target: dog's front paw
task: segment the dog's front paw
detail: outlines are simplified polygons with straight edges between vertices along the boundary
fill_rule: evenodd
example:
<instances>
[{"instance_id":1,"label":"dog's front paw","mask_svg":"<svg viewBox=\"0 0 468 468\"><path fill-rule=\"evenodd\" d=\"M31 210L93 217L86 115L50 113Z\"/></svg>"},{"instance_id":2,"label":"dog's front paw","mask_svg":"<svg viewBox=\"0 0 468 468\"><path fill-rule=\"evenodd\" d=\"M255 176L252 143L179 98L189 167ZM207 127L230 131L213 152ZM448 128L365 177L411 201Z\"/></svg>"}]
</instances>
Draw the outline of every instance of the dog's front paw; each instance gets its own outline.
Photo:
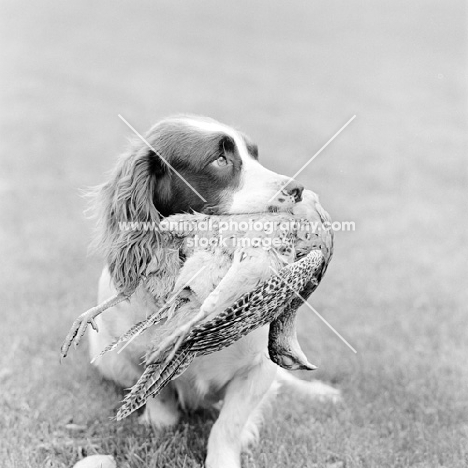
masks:
<instances>
[{"instance_id":1,"label":"dog's front paw","mask_svg":"<svg viewBox=\"0 0 468 468\"><path fill-rule=\"evenodd\" d=\"M205 463L205 468L241 468L240 457L238 461L236 458L231 458L225 454L224 455L220 454L215 454L215 455L208 453Z\"/></svg>"},{"instance_id":2,"label":"dog's front paw","mask_svg":"<svg viewBox=\"0 0 468 468\"><path fill-rule=\"evenodd\" d=\"M138 420L140 424L152 426L154 429L159 430L175 426L179 422L180 414L176 405L171 401L165 401L158 396L148 399L143 413Z\"/></svg>"},{"instance_id":3,"label":"dog's front paw","mask_svg":"<svg viewBox=\"0 0 468 468\"><path fill-rule=\"evenodd\" d=\"M325 383L318 380L313 380L311 381L301 381L301 391L306 395L312 398L316 399L320 401L330 401L333 403L339 403L343 401L342 396L340 390Z\"/></svg>"},{"instance_id":4,"label":"dog's front paw","mask_svg":"<svg viewBox=\"0 0 468 468\"><path fill-rule=\"evenodd\" d=\"M321 381L317 380L308 381L300 379L289 372L279 367L277 374L277 378L278 382L286 386L290 389L306 397L322 401L329 401L333 403L339 403L343 401L340 390L333 387Z\"/></svg>"}]
</instances>

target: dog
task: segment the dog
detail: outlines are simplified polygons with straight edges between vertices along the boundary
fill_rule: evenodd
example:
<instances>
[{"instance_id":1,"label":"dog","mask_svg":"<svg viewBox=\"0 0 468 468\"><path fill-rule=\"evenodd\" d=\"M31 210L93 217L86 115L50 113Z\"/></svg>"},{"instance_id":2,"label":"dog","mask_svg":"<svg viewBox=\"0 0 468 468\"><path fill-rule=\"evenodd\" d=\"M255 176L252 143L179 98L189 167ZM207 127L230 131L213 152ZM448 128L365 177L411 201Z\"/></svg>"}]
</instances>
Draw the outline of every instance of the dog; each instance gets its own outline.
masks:
<instances>
[{"instance_id":1,"label":"dog","mask_svg":"<svg viewBox=\"0 0 468 468\"><path fill-rule=\"evenodd\" d=\"M211 214L227 214L273 212L290 210L301 198L304 187L296 181L267 169L259 161L258 148L245 134L210 118L195 116L177 116L162 120L150 129L143 140L136 141L120 159L109 180L95 190L94 207L98 225L97 248L105 255L106 263L99 282L98 303L102 302L118 292L135 291L129 300L119 304L97 318L99 333L90 333L90 356L95 357L103 349L137 322L146 318L157 307L150 291L136 287L149 264L164 266L165 256L158 233L153 230L121 230L121 222L141 222L158 223L167 216L192 211ZM231 346L213 354L197 357L184 374L174 380L157 396L148 400L140 421L161 430L177 424L181 410L221 406L218 418L211 429L208 441L206 461L207 468L241 468L241 451L257 441L263 408L275 395L281 382L289 384L296 390L311 397L339 399L339 391L321 382L303 382L277 366L267 357L268 327L261 327ZM144 370L142 361L149 344L149 335L142 334L119 353L109 353L96 360L94 364L103 376L126 388L133 386Z\"/></svg>"}]
</instances>

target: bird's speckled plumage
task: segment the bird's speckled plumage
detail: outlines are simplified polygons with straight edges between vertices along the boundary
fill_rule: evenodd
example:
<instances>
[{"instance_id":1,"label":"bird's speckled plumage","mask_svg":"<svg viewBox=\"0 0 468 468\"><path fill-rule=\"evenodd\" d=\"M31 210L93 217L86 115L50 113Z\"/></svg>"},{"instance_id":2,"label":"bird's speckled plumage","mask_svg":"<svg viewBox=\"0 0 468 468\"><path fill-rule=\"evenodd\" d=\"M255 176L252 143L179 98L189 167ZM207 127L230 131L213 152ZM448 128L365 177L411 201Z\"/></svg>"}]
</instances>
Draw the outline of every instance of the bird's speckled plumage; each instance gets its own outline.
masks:
<instances>
[{"instance_id":1,"label":"bird's speckled plumage","mask_svg":"<svg viewBox=\"0 0 468 468\"><path fill-rule=\"evenodd\" d=\"M190 364L197 355L214 353L230 345L252 331L278 318L285 306L289 304L297 293L304 290L309 282L317 284L313 277L324 264L324 256L320 250L314 250L300 260L283 268L280 272L261 284L254 290L245 294L231 306L211 320L201 324L193 329L185 340L182 346L168 363L150 364L126 398L117 415L118 420L123 419L137 409L144 405L149 397L160 392L168 382L182 373Z\"/></svg>"},{"instance_id":2,"label":"bird's speckled plumage","mask_svg":"<svg viewBox=\"0 0 468 468\"><path fill-rule=\"evenodd\" d=\"M199 284L190 284L193 297L164 326L166 330L148 353L146 370L127 396L116 418L122 419L146 403L147 398L159 392L170 381L182 373L198 355L209 354L228 346L260 326L270 323L269 352L274 362L287 368L315 368L306 361L299 363L299 367L290 367L301 359L298 352L303 354L299 346L295 347L295 330L293 324L296 312L302 301L298 295L306 299L315 290L323 275L332 255L333 237L331 230L320 230L310 235L297 229L270 234L283 240L279 249L263 249L259 248L241 249L248 257L236 262L236 248L232 259L232 250L221 251L215 249L210 252L185 249L189 257L180 274L177 284L182 284L181 278L186 278L208 258L216 265L229 264L226 272L218 284L213 283L206 293L207 276L200 277ZM298 204L294 213L295 219L306 219L310 223L315 221L321 224L329 220L327 213L322 209L315 194L306 190L304 202ZM217 289L221 292L216 296L215 305L210 304L212 313L194 325L183 339L178 348L172 349L175 341L170 336L206 303ZM283 213L262 216L264 221L287 216ZM285 333L293 333L293 338L282 339ZM188 232L179 232L181 238L186 237ZM250 233L236 233L244 236ZM180 221L183 215L177 215Z\"/></svg>"}]
</instances>

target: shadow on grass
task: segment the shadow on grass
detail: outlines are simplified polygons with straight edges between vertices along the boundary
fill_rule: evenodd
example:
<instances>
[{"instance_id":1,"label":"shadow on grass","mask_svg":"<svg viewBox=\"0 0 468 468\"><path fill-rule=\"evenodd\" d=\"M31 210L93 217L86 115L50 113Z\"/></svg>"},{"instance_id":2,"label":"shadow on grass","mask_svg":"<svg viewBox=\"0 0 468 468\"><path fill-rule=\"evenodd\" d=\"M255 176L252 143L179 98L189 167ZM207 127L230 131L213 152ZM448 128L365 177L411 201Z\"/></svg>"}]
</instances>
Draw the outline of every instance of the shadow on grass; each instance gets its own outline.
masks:
<instances>
[{"instance_id":1,"label":"shadow on grass","mask_svg":"<svg viewBox=\"0 0 468 468\"><path fill-rule=\"evenodd\" d=\"M217 410L201 410L183 413L180 421L175 428L159 431L138 422L138 418L144 412L143 408L125 420L118 422L109 417L108 410L97 418L88 420L89 428L87 432L86 445L82 445L79 455L84 456L99 453L110 454L114 456L119 467L134 468L144 466L150 468L177 467L202 467L206 453L206 445L211 427L217 416ZM104 401L110 401L114 403L110 414L115 415L125 392L111 382L101 379L96 372L92 371L93 384L102 387L100 392L104 397Z\"/></svg>"}]
</instances>

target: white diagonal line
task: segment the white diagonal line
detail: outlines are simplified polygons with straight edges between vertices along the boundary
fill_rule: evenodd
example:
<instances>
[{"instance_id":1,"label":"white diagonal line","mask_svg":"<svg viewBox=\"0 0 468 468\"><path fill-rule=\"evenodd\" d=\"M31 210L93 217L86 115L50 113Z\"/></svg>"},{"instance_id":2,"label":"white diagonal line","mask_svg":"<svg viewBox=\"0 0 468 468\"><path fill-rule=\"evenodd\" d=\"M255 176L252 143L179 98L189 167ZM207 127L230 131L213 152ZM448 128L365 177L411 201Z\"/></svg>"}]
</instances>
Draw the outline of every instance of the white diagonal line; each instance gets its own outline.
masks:
<instances>
[{"instance_id":1,"label":"white diagonal line","mask_svg":"<svg viewBox=\"0 0 468 468\"><path fill-rule=\"evenodd\" d=\"M354 347L349 344L349 343L335 328L320 314L298 293L292 289L285 281L284 283L296 296L300 298L302 302L320 318L340 339L356 354L357 354L357 352ZM270 268L281 280L281 278L274 268L270 266Z\"/></svg>"},{"instance_id":2,"label":"white diagonal line","mask_svg":"<svg viewBox=\"0 0 468 468\"><path fill-rule=\"evenodd\" d=\"M314 155L291 177L286 184L284 184L282 188L269 200L270 202L280 194L284 188L302 172L321 152L341 133L356 117L355 114L351 119L338 130Z\"/></svg>"},{"instance_id":3,"label":"white diagonal line","mask_svg":"<svg viewBox=\"0 0 468 468\"><path fill-rule=\"evenodd\" d=\"M175 293L171 296L161 308L162 309L167 306L178 296L180 292L192 282L206 267L207 266L204 266L199 270ZM143 330L139 330L136 334L131 337L117 352L117 354L119 354L138 336L139 336L142 331Z\"/></svg>"},{"instance_id":4,"label":"white diagonal line","mask_svg":"<svg viewBox=\"0 0 468 468\"><path fill-rule=\"evenodd\" d=\"M170 169L197 195L202 201L206 203L207 201L180 173L165 159L162 156L135 128L125 119L122 115L118 114L118 117L138 136L149 148L153 150L156 155L165 162Z\"/></svg>"}]
</instances>

